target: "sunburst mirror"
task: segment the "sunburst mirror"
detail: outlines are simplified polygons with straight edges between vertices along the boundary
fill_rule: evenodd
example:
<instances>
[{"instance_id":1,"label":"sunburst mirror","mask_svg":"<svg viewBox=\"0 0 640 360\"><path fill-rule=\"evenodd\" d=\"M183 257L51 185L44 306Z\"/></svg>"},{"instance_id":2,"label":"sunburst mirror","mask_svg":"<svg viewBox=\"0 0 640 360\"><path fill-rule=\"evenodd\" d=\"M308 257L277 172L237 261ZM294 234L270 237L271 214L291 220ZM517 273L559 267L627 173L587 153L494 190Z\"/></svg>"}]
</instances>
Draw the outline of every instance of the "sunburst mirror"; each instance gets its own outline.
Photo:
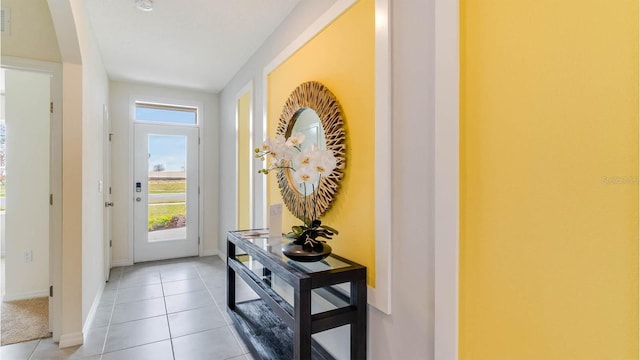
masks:
<instances>
[{"instance_id":1,"label":"sunburst mirror","mask_svg":"<svg viewBox=\"0 0 640 360\"><path fill-rule=\"evenodd\" d=\"M282 135L287 139L292 133L300 132L306 135L302 148L315 144L318 148L332 151L337 161L337 166L329 175L321 178L317 183L312 186L313 191L307 188L303 189L292 180L292 175L290 169L279 169L277 176L279 186L285 205L298 219L304 219L305 211L314 211L315 216L319 217L329 209L337 193L345 166L346 147L345 143L346 137L342 112L339 103L331 91L319 82L311 81L300 84L290 95L284 106L278 122L277 135Z\"/></svg>"}]
</instances>

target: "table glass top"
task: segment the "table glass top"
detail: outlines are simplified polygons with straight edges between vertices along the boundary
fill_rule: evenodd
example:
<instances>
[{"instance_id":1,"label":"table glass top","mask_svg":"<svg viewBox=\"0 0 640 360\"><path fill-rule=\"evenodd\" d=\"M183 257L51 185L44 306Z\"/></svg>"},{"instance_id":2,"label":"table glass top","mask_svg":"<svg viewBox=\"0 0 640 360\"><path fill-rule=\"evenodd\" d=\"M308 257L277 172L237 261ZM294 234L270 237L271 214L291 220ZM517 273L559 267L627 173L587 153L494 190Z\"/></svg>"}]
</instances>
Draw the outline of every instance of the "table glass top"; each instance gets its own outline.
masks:
<instances>
[{"instance_id":1,"label":"table glass top","mask_svg":"<svg viewBox=\"0 0 640 360\"><path fill-rule=\"evenodd\" d=\"M281 248L292 240L283 236L275 237L269 237L268 230L249 230L232 232L244 240L266 251L279 257L283 262L295 267L301 271L309 274L317 272L349 267L352 265L331 255L323 260L315 262L300 262L292 260L283 255ZM244 253L240 248L235 251L239 254Z\"/></svg>"}]
</instances>

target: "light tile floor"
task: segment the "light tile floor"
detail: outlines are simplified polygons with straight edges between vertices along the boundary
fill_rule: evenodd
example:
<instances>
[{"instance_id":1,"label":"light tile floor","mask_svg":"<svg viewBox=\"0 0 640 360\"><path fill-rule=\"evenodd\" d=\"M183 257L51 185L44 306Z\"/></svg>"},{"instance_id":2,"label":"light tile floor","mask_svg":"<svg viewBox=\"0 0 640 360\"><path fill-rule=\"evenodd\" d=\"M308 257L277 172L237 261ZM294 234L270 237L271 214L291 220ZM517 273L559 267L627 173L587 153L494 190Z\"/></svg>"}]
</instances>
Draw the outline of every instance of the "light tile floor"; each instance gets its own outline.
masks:
<instances>
[{"instance_id":1,"label":"light tile floor","mask_svg":"<svg viewBox=\"0 0 640 360\"><path fill-rule=\"evenodd\" d=\"M73 359L102 360L165 360L214 360L218 359L253 360L248 350L236 332L226 311L226 268L224 262L215 256L143 263L112 269L110 279L106 286L82 346L60 349L50 338L0 347L0 359L5 360ZM246 285L238 289L238 298L252 298L256 295Z\"/></svg>"}]
</instances>

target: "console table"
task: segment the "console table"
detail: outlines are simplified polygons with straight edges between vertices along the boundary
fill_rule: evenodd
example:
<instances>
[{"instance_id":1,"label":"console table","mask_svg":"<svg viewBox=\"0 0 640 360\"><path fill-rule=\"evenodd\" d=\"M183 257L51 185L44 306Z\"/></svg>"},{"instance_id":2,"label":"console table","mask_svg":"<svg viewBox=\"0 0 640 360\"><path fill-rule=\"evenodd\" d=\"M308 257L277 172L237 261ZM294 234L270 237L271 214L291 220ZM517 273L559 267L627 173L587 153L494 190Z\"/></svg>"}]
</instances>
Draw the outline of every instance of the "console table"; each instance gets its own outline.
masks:
<instances>
[{"instance_id":1,"label":"console table","mask_svg":"<svg viewBox=\"0 0 640 360\"><path fill-rule=\"evenodd\" d=\"M350 324L350 349L351 359L366 359L367 303L366 268L334 254L319 262L307 263L290 260L281 253L282 245L290 241L284 237L270 238L265 230L231 231L227 236L227 301L228 311L236 328L257 358L268 359L334 359L328 352L312 338L312 334ZM260 297L254 300L236 302L236 274Z\"/></svg>"}]
</instances>

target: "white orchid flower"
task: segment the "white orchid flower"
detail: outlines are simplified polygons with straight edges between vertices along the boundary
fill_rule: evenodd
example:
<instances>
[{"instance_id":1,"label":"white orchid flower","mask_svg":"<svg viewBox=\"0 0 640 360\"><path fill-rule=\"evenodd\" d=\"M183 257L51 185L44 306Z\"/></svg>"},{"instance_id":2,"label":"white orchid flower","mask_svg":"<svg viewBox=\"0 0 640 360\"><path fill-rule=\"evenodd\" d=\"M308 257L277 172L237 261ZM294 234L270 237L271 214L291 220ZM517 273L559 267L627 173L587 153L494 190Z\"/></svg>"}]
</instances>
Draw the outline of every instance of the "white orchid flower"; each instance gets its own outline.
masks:
<instances>
[{"instance_id":1,"label":"white orchid flower","mask_svg":"<svg viewBox=\"0 0 640 360\"><path fill-rule=\"evenodd\" d=\"M280 143L272 142L271 145L271 152L276 159L292 160L293 154L291 151L291 148L287 147L284 143Z\"/></svg>"},{"instance_id":2,"label":"white orchid flower","mask_svg":"<svg viewBox=\"0 0 640 360\"><path fill-rule=\"evenodd\" d=\"M319 151L319 156L315 159L314 164L315 169L319 174L321 176L326 176L330 175L337 165L337 161L335 157L331 151Z\"/></svg>"},{"instance_id":3,"label":"white orchid flower","mask_svg":"<svg viewBox=\"0 0 640 360\"><path fill-rule=\"evenodd\" d=\"M301 145L304 142L305 136L303 133L299 132L294 132L286 141L286 145L290 147L293 147Z\"/></svg>"},{"instance_id":4,"label":"white orchid flower","mask_svg":"<svg viewBox=\"0 0 640 360\"><path fill-rule=\"evenodd\" d=\"M318 177L318 174L312 166L302 166L297 168L293 175L295 183L306 183L310 185L315 183Z\"/></svg>"},{"instance_id":5,"label":"white orchid flower","mask_svg":"<svg viewBox=\"0 0 640 360\"><path fill-rule=\"evenodd\" d=\"M278 145L285 144L286 140L284 136L282 135L276 135L272 142L271 141L272 146L274 145Z\"/></svg>"},{"instance_id":6,"label":"white orchid flower","mask_svg":"<svg viewBox=\"0 0 640 360\"><path fill-rule=\"evenodd\" d=\"M264 152L269 152L271 149L271 140L272 139L268 138L262 143L261 147L261 151Z\"/></svg>"},{"instance_id":7,"label":"white orchid flower","mask_svg":"<svg viewBox=\"0 0 640 360\"><path fill-rule=\"evenodd\" d=\"M315 145L312 144L312 145L306 148L301 152L296 155L294 159L294 163L295 167L308 166L312 165L312 158L313 154L316 150Z\"/></svg>"}]
</instances>

